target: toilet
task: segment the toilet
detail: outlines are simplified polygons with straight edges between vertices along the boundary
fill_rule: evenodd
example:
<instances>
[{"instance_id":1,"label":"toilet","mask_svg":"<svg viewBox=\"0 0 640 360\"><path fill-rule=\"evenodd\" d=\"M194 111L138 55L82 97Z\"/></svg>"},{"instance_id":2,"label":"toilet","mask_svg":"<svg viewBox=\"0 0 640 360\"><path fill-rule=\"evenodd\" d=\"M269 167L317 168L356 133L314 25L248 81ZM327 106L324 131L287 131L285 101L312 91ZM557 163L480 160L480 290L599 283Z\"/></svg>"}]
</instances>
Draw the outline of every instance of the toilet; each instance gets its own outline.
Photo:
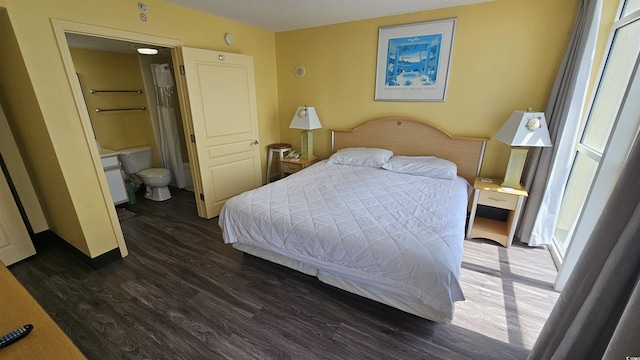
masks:
<instances>
[{"instance_id":1,"label":"toilet","mask_svg":"<svg viewBox=\"0 0 640 360\"><path fill-rule=\"evenodd\" d=\"M156 201L162 201L170 199L171 195L168 186L171 180L171 175L169 170L165 168L152 168L152 155L150 146L142 146L140 147L130 148L119 150L120 161L126 173L130 175L134 174L138 176L146 186L145 198Z\"/></svg>"}]
</instances>

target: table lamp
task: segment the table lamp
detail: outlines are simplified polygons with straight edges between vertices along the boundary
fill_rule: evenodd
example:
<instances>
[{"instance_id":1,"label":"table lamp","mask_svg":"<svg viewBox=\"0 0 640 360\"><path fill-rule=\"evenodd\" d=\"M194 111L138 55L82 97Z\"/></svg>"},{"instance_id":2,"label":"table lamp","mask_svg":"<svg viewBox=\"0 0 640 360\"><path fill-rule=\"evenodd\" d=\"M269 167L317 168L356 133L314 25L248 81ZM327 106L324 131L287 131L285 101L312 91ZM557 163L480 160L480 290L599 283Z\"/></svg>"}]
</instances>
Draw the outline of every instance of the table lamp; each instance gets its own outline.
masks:
<instances>
[{"instance_id":1,"label":"table lamp","mask_svg":"<svg viewBox=\"0 0 640 360\"><path fill-rule=\"evenodd\" d=\"M298 108L290 124L290 128L303 130L301 134L301 158L306 159L314 159L313 150L313 137L312 130L315 129L321 128L322 126L315 110L314 107L309 107L305 105Z\"/></svg>"},{"instance_id":2,"label":"table lamp","mask_svg":"<svg viewBox=\"0 0 640 360\"><path fill-rule=\"evenodd\" d=\"M529 147L548 147L552 146L550 139L545 117L543 112L532 112L530 108L526 111L514 111L502 127L493 138L511 146L511 150L508 164L503 183L500 186L517 189L522 189L520 182Z\"/></svg>"}]
</instances>

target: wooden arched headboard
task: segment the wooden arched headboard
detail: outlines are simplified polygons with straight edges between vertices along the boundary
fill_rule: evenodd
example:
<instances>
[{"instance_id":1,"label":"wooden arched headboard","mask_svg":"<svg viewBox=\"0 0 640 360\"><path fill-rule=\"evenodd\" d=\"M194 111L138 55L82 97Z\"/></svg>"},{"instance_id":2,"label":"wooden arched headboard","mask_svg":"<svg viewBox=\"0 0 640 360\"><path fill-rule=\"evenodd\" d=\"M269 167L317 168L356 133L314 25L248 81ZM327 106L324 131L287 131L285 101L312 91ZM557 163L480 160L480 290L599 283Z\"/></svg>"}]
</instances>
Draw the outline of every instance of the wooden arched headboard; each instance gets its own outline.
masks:
<instances>
[{"instance_id":1,"label":"wooden arched headboard","mask_svg":"<svg viewBox=\"0 0 640 360\"><path fill-rule=\"evenodd\" d=\"M349 130L339 129L331 129L332 139L332 153L340 149L351 147L374 147L383 148L393 151L394 155L412 156L425 155L433 155L456 163L458 170L458 175L464 178L471 184L479 173L487 138L463 137L456 137L441 129L436 126L423 121L404 117L390 117L370 121Z\"/></svg>"}]
</instances>

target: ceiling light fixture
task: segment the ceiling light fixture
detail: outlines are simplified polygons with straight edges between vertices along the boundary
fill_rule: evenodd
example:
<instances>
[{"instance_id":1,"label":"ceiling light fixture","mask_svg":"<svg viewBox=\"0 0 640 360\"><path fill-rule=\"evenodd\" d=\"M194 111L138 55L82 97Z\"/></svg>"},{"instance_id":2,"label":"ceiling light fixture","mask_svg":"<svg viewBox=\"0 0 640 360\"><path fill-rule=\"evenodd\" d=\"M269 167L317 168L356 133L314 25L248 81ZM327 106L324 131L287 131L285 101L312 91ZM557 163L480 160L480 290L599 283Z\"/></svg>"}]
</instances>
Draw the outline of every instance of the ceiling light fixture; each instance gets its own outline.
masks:
<instances>
[{"instance_id":1,"label":"ceiling light fixture","mask_svg":"<svg viewBox=\"0 0 640 360\"><path fill-rule=\"evenodd\" d=\"M154 55L158 54L158 50L157 49L149 48L138 48L136 49L139 54L146 55Z\"/></svg>"}]
</instances>

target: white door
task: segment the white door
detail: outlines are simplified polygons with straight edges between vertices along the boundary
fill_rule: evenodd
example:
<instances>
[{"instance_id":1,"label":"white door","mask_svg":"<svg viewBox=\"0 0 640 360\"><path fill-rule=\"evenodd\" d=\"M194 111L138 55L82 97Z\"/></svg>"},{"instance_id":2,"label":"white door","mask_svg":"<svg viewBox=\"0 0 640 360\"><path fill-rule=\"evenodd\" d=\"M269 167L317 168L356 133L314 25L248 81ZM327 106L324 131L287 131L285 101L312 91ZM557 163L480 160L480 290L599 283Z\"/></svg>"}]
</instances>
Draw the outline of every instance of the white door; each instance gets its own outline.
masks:
<instances>
[{"instance_id":1,"label":"white door","mask_svg":"<svg viewBox=\"0 0 640 360\"><path fill-rule=\"evenodd\" d=\"M181 48L184 74L188 101L180 101L189 105L194 146L198 165L199 179L194 179L194 187L202 203L198 208L199 216L207 218L218 216L225 201L233 196L261 185L261 173L260 150L258 143L258 125L253 60L251 56L190 48Z\"/></svg>"},{"instance_id":2,"label":"white door","mask_svg":"<svg viewBox=\"0 0 640 360\"><path fill-rule=\"evenodd\" d=\"M14 199L8 184L4 175L0 171L0 261L8 266L35 254L36 252Z\"/></svg>"}]
</instances>

